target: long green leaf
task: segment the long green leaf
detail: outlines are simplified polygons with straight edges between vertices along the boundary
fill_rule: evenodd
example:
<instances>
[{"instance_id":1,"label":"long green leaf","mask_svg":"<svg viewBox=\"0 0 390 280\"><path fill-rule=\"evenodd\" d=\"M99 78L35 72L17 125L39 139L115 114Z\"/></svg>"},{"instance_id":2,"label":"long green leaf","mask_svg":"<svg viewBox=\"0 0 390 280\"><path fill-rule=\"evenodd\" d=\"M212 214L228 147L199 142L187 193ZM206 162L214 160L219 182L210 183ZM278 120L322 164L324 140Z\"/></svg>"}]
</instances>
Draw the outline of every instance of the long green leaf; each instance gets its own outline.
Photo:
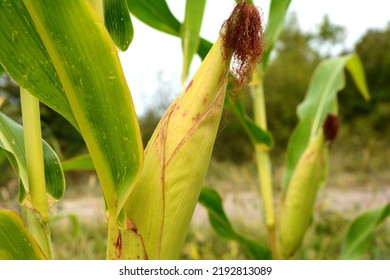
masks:
<instances>
[{"instance_id":1,"label":"long green leaf","mask_svg":"<svg viewBox=\"0 0 390 280\"><path fill-rule=\"evenodd\" d=\"M94 171L95 169L91 158L89 154L84 154L67 160L62 162L62 166L65 172L68 171Z\"/></svg>"},{"instance_id":2,"label":"long green leaf","mask_svg":"<svg viewBox=\"0 0 390 280\"><path fill-rule=\"evenodd\" d=\"M104 21L107 28L114 42L119 49L123 51L127 50L133 38L133 27L130 15L128 11L126 0L104 0Z\"/></svg>"},{"instance_id":3,"label":"long green leaf","mask_svg":"<svg viewBox=\"0 0 390 280\"><path fill-rule=\"evenodd\" d=\"M225 97L225 104L227 103L230 109L237 116L246 132L251 140L253 144L262 144L265 150L270 150L274 147L274 142L273 137L271 133L260 128L254 121L254 120L247 115L241 101L237 100L232 101L230 97Z\"/></svg>"},{"instance_id":4,"label":"long green leaf","mask_svg":"<svg viewBox=\"0 0 390 280\"><path fill-rule=\"evenodd\" d=\"M357 217L350 226L348 231L344 239L342 249L340 255L340 259L357 259L361 257L364 253L367 247L370 238L372 234L376 227L388 217L390 216L390 203L389 203L383 207L378 208L367 211Z\"/></svg>"},{"instance_id":5,"label":"long green leaf","mask_svg":"<svg viewBox=\"0 0 390 280\"><path fill-rule=\"evenodd\" d=\"M127 0L128 7L131 13L137 17L140 20L152 27L163 32L176 36L180 36L180 23L174 16L170 10L165 0Z\"/></svg>"},{"instance_id":6,"label":"long green leaf","mask_svg":"<svg viewBox=\"0 0 390 280\"><path fill-rule=\"evenodd\" d=\"M214 230L221 236L228 239L234 240L242 245L247 251L250 256L255 259L271 259L270 251L266 248L260 244L251 240L236 232L232 226L223 208L222 199L216 191L210 188L203 187L201 191L199 199L199 203L203 205L207 209L210 222Z\"/></svg>"},{"instance_id":7,"label":"long green leaf","mask_svg":"<svg viewBox=\"0 0 390 280\"><path fill-rule=\"evenodd\" d=\"M90 5L85 1L37 1L25 0L24 2L51 58L62 83L80 129L89 150L100 180L110 217L117 216L131 190L131 186L141 167L143 150L139 128L131 96L120 63L116 49L104 25L99 19Z\"/></svg>"},{"instance_id":8,"label":"long green leaf","mask_svg":"<svg viewBox=\"0 0 390 280\"><path fill-rule=\"evenodd\" d=\"M198 48L198 54L202 60L204 59L211 48L212 47L212 43L209 41L202 38L200 40L199 50Z\"/></svg>"},{"instance_id":9,"label":"long green leaf","mask_svg":"<svg viewBox=\"0 0 390 280\"><path fill-rule=\"evenodd\" d=\"M261 66L264 74L268 65L269 59L275 43L277 40L282 29L286 13L290 4L291 0L272 0L271 2L268 20L266 29L264 35L265 40L267 48L263 56Z\"/></svg>"},{"instance_id":10,"label":"long green leaf","mask_svg":"<svg viewBox=\"0 0 390 280\"><path fill-rule=\"evenodd\" d=\"M42 260L46 258L36 242L30 233L25 228L22 221L18 215L14 212L6 210L0 210L0 259L5 260Z\"/></svg>"},{"instance_id":11,"label":"long green leaf","mask_svg":"<svg viewBox=\"0 0 390 280\"><path fill-rule=\"evenodd\" d=\"M22 87L26 89L43 102L66 118L73 126L78 127L70 106L57 74L32 21L22 1L23 0L15 0L11 1L5 0L0 0L0 63L12 78Z\"/></svg>"},{"instance_id":12,"label":"long green leaf","mask_svg":"<svg viewBox=\"0 0 390 280\"><path fill-rule=\"evenodd\" d=\"M29 187L27 172L23 129L20 125L0 112L0 148L6 151L6 153L22 184L19 196L19 203L29 203L27 199L26 193L28 193ZM65 181L64 176L59 159L55 153L47 143L43 140L44 166L45 172L46 190L50 201L57 201L62 198L65 190Z\"/></svg>"},{"instance_id":13,"label":"long green leaf","mask_svg":"<svg viewBox=\"0 0 390 280\"><path fill-rule=\"evenodd\" d=\"M131 13L140 20L146 24L160 31L179 37L181 36L181 24L175 17L170 10L168 6L164 0L155 0L157 1L150 0L146 1L138 0L127 0L128 6ZM202 60L204 59L211 48L213 44L207 40L200 38L199 47L197 51Z\"/></svg>"},{"instance_id":14,"label":"long green leaf","mask_svg":"<svg viewBox=\"0 0 390 280\"><path fill-rule=\"evenodd\" d=\"M211 224L217 233L221 236L226 238L235 240L239 239L237 234L233 228L224 211L221 198L217 192L211 188L203 187L200 194L199 198L199 202L207 209L210 221Z\"/></svg>"},{"instance_id":15,"label":"long green leaf","mask_svg":"<svg viewBox=\"0 0 390 280\"><path fill-rule=\"evenodd\" d=\"M298 112L299 121L294 131L291 136L288 147L286 168L283 180L283 186L287 187L296 165L303 152L312 138L316 135L321 128L327 115L331 113L337 114L337 93L345 87L344 67L348 70L355 81L358 85L358 88L365 99L369 100L369 95L363 70L358 56L354 54L323 61L317 68L314 73L304 100L298 107Z\"/></svg>"},{"instance_id":16,"label":"long green leaf","mask_svg":"<svg viewBox=\"0 0 390 280\"><path fill-rule=\"evenodd\" d=\"M189 70L193 57L197 51L199 46L200 40L200 35L199 37L203 17L205 8L206 0L186 0L185 17L184 22L181 28L182 43L183 55L182 83L184 83L188 74Z\"/></svg>"}]
</instances>

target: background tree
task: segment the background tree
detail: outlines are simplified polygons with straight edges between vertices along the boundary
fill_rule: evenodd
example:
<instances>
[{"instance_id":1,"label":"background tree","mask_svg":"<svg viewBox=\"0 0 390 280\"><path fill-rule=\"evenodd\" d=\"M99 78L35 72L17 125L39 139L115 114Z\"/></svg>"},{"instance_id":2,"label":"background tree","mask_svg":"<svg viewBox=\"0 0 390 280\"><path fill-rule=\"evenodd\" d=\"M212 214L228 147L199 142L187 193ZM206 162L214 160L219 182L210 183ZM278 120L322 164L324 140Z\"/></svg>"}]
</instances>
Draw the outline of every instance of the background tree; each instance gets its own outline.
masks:
<instances>
[{"instance_id":1,"label":"background tree","mask_svg":"<svg viewBox=\"0 0 390 280\"><path fill-rule=\"evenodd\" d=\"M390 22L384 30L368 30L357 44L355 50L360 57L362 61L370 89L371 95L371 102L367 103L355 98L356 90L348 78L347 85L344 91L340 95L340 101L342 105L342 116L349 122L354 131L364 131L365 133L358 132L365 137L367 142L368 138L367 135L372 135L371 138L384 139L389 139L388 133L389 131L390 99Z\"/></svg>"}]
</instances>

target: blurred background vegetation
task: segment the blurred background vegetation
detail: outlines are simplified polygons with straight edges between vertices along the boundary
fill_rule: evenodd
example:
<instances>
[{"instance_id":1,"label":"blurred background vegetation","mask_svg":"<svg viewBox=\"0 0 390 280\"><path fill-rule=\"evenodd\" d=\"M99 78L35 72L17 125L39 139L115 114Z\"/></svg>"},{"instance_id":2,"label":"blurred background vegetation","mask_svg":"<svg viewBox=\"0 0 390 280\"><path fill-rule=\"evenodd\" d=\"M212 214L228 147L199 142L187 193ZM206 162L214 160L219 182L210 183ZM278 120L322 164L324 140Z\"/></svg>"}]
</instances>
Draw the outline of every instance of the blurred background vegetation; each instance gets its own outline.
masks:
<instances>
[{"instance_id":1,"label":"blurred background vegetation","mask_svg":"<svg viewBox=\"0 0 390 280\"><path fill-rule=\"evenodd\" d=\"M383 187L390 188L389 153L390 131L390 23L382 29L367 31L352 49L360 56L364 67L371 96L371 102L364 102L348 75L346 88L339 94L341 127L339 135L332 148L330 177L327 185L340 188L374 188ZM269 129L275 138L275 147L271 154L275 171L276 187L281 174L288 138L297 122L296 107L303 100L312 74L318 63L324 58L345 53L343 49L346 31L343 27L331 23L326 16L313 34L301 31L296 15L290 13L278 43L264 81ZM247 191L253 192L255 200L257 189L252 146L238 119L226 108L213 154L213 158L206 184L216 188L224 197L228 193ZM346 217L322 205L322 209L310 233L306 245L296 258L327 259L337 258L342 233L347 229ZM104 225L84 228L81 224L72 227L54 227L53 239L57 252L57 258L104 258L105 242ZM44 137L57 152L63 160L86 152L86 148L80 135L67 121L43 104L41 110ZM232 258L238 259L247 257L234 242L222 240L211 230L200 230L191 229L186 247L183 251L183 258L217 259ZM145 146L162 114L176 94L173 86L162 78L163 72L156 77L159 88L153 97L153 104L139 119ZM4 101L1 111L17 121L21 121L20 110L19 89L7 75L3 74L0 78L0 99ZM0 153L0 207L11 207L8 201L16 201L17 181L9 164L4 155ZM96 181L91 186L90 177L93 173L67 173L67 198L83 195L100 195ZM379 259L390 258L390 246L389 225L385 224L378 229L368 252L367 258ZM262 229L257 225L250 229L238 221L236 226L259 238ZM252 110L248 93L244 93L242 97L248 113L252 114ZM77 240L70 237L77 236Z\"/></svg>"}]
</instances>

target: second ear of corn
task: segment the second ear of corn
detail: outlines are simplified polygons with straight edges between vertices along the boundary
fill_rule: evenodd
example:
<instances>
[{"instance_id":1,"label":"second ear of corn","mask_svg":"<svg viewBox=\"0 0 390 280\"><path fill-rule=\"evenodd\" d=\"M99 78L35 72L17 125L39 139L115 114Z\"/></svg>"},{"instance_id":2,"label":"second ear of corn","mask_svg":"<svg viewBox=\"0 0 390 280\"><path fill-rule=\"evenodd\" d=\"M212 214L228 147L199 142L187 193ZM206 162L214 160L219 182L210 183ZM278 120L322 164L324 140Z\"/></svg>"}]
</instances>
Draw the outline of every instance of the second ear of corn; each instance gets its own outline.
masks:
<instances>
[{"instance_id":1,"label":"second ear of corn","mask_svg":"<svg viewBox=\"0 0 390 280\"><path fill-rule=\"evenodd\" d=\"M127 203L126 208L128 230L133 232L137 245L140 249L136 258L159 259L175 259L179 257L184 241L200 192L203 181L207 171L222 112L228 77L230 58L223 57L222 40L218 39L183 93L172 104L167 110L158 125L145 150L144 168L138 181Z\"/></svg>"},{"instance_id":2,"label":"second ear of corn","mask_svg":"<svg viewBox=\"0 0 390 280\"><path fill-rule=\"evenodd\" d=\"M312 211L318 190L323 183L327 174L328 156L328 141L325 140L324 133L322 130L313 138L298 162L285 195L281 202L278 233L278 247L279 257L284 259L291 258L300 246L312 218Z\"/></svg>"}]
</instances>

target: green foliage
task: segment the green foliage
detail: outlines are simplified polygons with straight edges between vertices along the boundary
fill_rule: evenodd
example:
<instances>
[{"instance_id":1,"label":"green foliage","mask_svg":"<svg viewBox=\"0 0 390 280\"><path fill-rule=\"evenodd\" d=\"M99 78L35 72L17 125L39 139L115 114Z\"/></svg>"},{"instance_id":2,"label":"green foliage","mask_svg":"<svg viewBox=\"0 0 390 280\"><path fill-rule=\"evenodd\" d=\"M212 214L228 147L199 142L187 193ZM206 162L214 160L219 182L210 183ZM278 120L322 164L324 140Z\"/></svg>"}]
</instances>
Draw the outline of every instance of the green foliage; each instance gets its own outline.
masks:
<instances>
[{"instance_id":1,"label":"green foliage","mask_svg":"<svg viewBox=\"0 0 390 280\"><path fill-rule=\"evenodd\" d=\"M78 126L74 117L69 103L50 58L40 37L35 28L31 18L22 1L18 0L10 2L3 0L0 3L2 7L0 10L0 20L1 24L0 33L0 62L9 75L21 86L30 92L44 103L62 115L77 128Z\"/></svg>"},{"instance_id":2,"label":"green foliage","mask_svg":"<svg viewBox=\"0 0 390 280\"><path fill-rule=\"evenodd\" d=\"M62 166L65 172L66 171L94 171L95 169L94 165L91 158L89 154L83 154L78 156L77 156L62 162Z\"/></svg>"},{"instance_id":3,"label":"green foliage","mask_svg":"<svg viewBox=\"0 0 390 280\"><path fill-rule=\"evenodd\" d=\"M77 5L71 5L66 1L57 1L51 5L40 3L26 2L28 10L32 16L34 23L40 36L44 42L44 46L51 58L65 91L73 112L89 150L100 178L108 209L112 217L116 216L122 207L130 191L130 186L133 180L140 170L142 161L142 144L138 125L131 97L114 45L106 32L103 24L96 24L99 20L87 2L77 2ZM93 108L104 108L104 112L98 113ZM112 93L115 93L115 98L109 98ZM68 18L74 19L70 22ZM80 37L85 39L80 41ZM91 71L95 75L90 75Z\"/></svg>"},{"instance_id":4,"label":"green foliage","mask_svg":"<svg viewBox=\"0 0 390 280\"><path fill-rule=\"evenodd\" d=\"M290 4L291 0L277 0L279 1L272 0L271 3L268 21L265 33L265 41L268 44L267 49L263 57L261 65L263 73L266 70L270 59L270 55L282 29L284 21L288 8Z\"/></svg>"},{"instance_id":5,"label":"green foliage","mask_svg":"<svg viewBox=\"0 0 390 280\"><path fill-rule=\"evenodd\" d=\"M128 11L126 0L104 0L104 22L111 37L118 48L123 51L126 51L130 45L133 38L133 27L130 15Z\"/></svg>"},{"instance_id":6,"label":"green foliage","mask_svg":"<svg viewBox=\"0 0 390 280\"><path fill-rule=\"evenodd\" d=\"M26 195L29 191L29 182L27 176L27 168L25 150L23 132L23 127L18 124L0 112L0 148L4 150L16 173L20 181L19 198L20 203L27 205L31 203ZM61 199L64 194L65 188L65 181L64 176L59 159L52 149L47 143L43 141L44 164L47 194L51 200L57 201Z\"/></svg>"},{"instance_id":7,"label":"green foliage","mask_svg":"<svg viewBox=\"0 0 390 280\"><path fill-rule=\"evenodd\" d=\"M271 257L269 250L262 245L247 238L240 234L235 231L230 222L224 211L221 198L218 193L214 190L210 188L204 187L201 192L199 199L199 202L207 209L209 217L210 222L215 231L221 236L228 239L234 240L241 244L245 248L249 255L254 259L270 259Z\"/></svg>"},{"instance_id":8,"label":"green foliage","mask_svg":"<svg viewBox=\"0 0 390 280\"><path fill-rule=\"evenodd\" d=\"M174 16L170 10L165 0L127 0L128 7L131 13L135 16L140 20L152 27L160 31L176 36L180 36L180 23Z\"/></svg>"},{"instance_id":9,"label":"green foliage","mask_svg":"<svg viewBox=\"0 0 390 280\"><path fill-rule=\"evenodd\" d=\"M29 91L42 102L61 115L75 127L88 147L89 153L62 162L64 170L97 170L102 187L108 218L109 235L106 242L108 258L170 258L178 256L200 191L201 181L206 173L221 113L230 62L220 56L219 40L206 65L189 85L184 96L173 103L158 125L146 150L142 151L141 137L130 93L123 75L116 48L126 50L132 41L133 29L129 12L156 29L181 38L184 58L182 83L186 78L191 61L196 51L203 60L213 45L199 36L206 1L187 0L184 23L179 22L171 12L165 0L146 1L134 0L79 1L73 5L64 0L49 2L26 0L0 1L0 73L5 69L23 89ZM221 198L216 191L206 188L201 191L199 200L207 209L212 227L222 237L240 244L251 258L266 259L278 256L275 240L285 233L296 238L291 246L284 246L281 257L290 257L300 246L308 226L318 188L324 180L327 169L327 152L329 142L324 140L321 127L329 113L338 114L337 94L345 85L343 68L349 69L353 83L367 100L368 91L361 62L356 55L347 55L318 63L324 55L321 45L331 45L343 41L343 28L332 24L326 16L315 34L303 34L292 19L282 31L290 0L272 0L265 34L266 52L250 85L246 88L252 100L246 103L236 95L225 99L225 107L235 114L236 125L222 129L220 140L236 159L239 152L255 154L268 234L268 248L238 233L225 213ZM35 242L14 214L0 211L0 258L44 258ZM22 128L1 113L0 118L0 165L6 156L18 174L23 187L20 192L21 199L28 198L28 184L24 149ZM269 153L275 144L270 131L275 131L277 149L284 144L297 120L297 125L290 139L283 187L297 186L298 195L282 194L281 205L290 205L291 214L298 213L298 218L287 215L287 221L283 221L283 213L275 218ZM358 47L368 60L367 70L372 71L369 78L376 82L375 95L380 100L387 100L388 71L384 71L390 64L387 55L378 56L371 51L378 46L384 54L389 48L386 38L390 29L383 34L368 34ZM352 223L343 246L341 258L355 258L361 255L375 227L390 214L390 206L362 214ZM48 188L49 199L60 200L64 190L63 173L57 156L44 141L45 169ZM46 247L41 245L42 228L34 228L34 224L42 223L33 212L26 209L26 217L30 230L49 258ZM26 242L20 255L14 250L15 239L10 242L6 227ZM387 120L388 106L381 104L382 110L376 123L378 127ZM298 108L298 120L292 110L302 99L308 83L307 96ZM67 242L80 233L76 230L59 242ZM265 99L271 116L268 128L265 108ZM147 116L152 122L161 115L156 111ZM187 96L201 97L202 92L205 96L199 104ZM203 113L210 96L213 106ZM52 144L60 151L57 141L53 139ZM180 118L193 114L186 122ZM181 168L189 162L192 168ZM44 235L50 236L44 224ZM371 65L383 65L379 70ZM218 74L216 80L209 72ZM308 78L319 64L312 78ZM300 216L304 223L296 223ZM214 98L212 92L217 92L219 96ZM281 225L275 225L275 221L282 221ZM314 139L317 146L311 148ZM57 192L52 193L55 183Z\"/></svg>"},{"instance_id":10,"label":"green foliage","mask_svg":"<svg viewBox=\"0 0 390 280\"><path fill-rule=\"evenodd\" d=\"M356 97L356 89L348 76L346 87L340 97L340 103L342 107L341 114L345 120L349 122L356 132L365 129L370 129L369 133L374 138L386 139L390 128L387 120L390 110L390 99L389 95L390 87L390 44L390 26L382 30L369 30L355 46L355 50L361 59L370 89L372 100L368 103L364 102L360 99Z\"/></svg>"},{"instance_id":11,"label":"green foliage","mask_svg":"<svg viewBox=\"0 0 390 280\"><path fill-rule=\"evenodd\" d=\"M181 29L182 42L183 56L182 79L182 84L184 84L188 73L191 62L194 56L198 49L200 41L200 35L199 35L205 7L206 0L186 0L186 10L184 22Z\"/></svg>"},{"instance_id":12,"label":"green foliage","mask_svg":"<svg viewBox=\"0 0 390 280\"><path fill-rule=\"evenodd\" d=\"M380 208L373 209L362 214L357 217L350 226L348 232L345 237L340 255L340 259L356 259L362 256L366 250L367 245L370 238L375 228L387 218L390 214L390 203Z\"/></svg>"},{"instance_id":13,"label":"green foliage","mask_svg":"<svg viewBox=\"0 0 390 280\"><path fill-rule=\"evenodd\" d=\"M290 139L287 154L287 158L286 169L283 180L283 187L287 187L296 165L307 145L318 133L322 128L322 126L328 114L337 114L337 104L336 95L345 85L343 69L345 67L352 75L361 93L367 101L369 98L368 91L362 67L359 58L355 55L351 55L323 61L319 66L314 73L304 101L298 106L298 115L300 120L293 133Z\"/></svg>"},{"instance_id":14,"label":"green foliage","mask_svg":"<svg viewBox=\"0 0 390 280\"><path fill-rule=\"evenodd\" d=\"M0 210L0 242L1 246L0 251L0 259L7 260L31 260L46 259L45 255L42 252L32 235L28 232L24 226L22 221L18 215L14 212L6 210Z\"/></svg>"},{"instance_id":15,"label":"green foliage","mask_svg":"<svg viewBox=\"0 0 390 280\"><path fill-rule=\"evenodd\" d=\"M258 144L263 145L264 149L268 150L272 149L274 145L272 136L270 132L266 131L261 128L255 123L253 119L246 114L244 106L240 100L232 101L229 100L227 103L229 103L229 109L235 113L239 120L242 126L246 132L253 144Z\"/></svg>"}]
</instances>

